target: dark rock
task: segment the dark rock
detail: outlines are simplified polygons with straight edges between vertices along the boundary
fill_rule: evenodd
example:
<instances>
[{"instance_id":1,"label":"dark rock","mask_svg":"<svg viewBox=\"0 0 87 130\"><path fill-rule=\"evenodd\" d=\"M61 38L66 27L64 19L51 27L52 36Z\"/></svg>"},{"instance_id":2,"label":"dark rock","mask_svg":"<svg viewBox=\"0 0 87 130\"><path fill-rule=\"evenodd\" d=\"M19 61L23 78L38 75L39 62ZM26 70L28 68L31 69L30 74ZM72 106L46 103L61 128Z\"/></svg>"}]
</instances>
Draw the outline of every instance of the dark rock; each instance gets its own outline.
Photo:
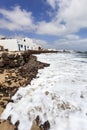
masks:
<instances>
[{"instance_id":1,"label":"dark rock","mask_svg":"<svg viewBox=\"0 0 87 130\"><path fill-rule=\"evenodd\" d=\"M50 125L49 121L47 121L43 124L44 130L49 130L50 129Z\"/></svg>"},{"instance_id":2,"label":"dark rock","mask_svg":"<svg viewBox=\"0 0 87 130\"><path fill-rule=\"evenodd\" d=\"M1 54L1 56L4 60L5 59L8 57L8 53L4 52Z\"/></svg>"},{"instance_id":3,"label":"dark rock","mask_svg":"<svg viewBox=\"0 0 87 130\"><path fill-rule=\"evenodd\" d=\"M9 59L13 59L14 61L15 57L15 54L9 54L8 57Z\"/></svg>"},{"instance_id":4,"label":"dark rock","mask_svg":"<svg viewBox=\"0 0 87 130\"><path fill-rule=\"evenodd\" d=\"M40 122L40 119L38 115L35 120L37 124L38 126Z\"/></svg>"},{"instance_id":5,"label":"dark rock","mask_svg":"<svg viewBox=\"0 0 87 130\"><path fill-rule=\"evenodd\" d=\"M18 130L18 128L14 128L14 130Z\"/></svg>"},{"instance_id":6,"label":"dark rock","mask_svg":"<svg viewBox=\"0 0 87 130\"><path fill-rule=\"evenodd\" d=\"M0 68L0 73L3 73L4 72L4 68Z\"/></svg>"},{"instance_id":7,"label":"dark rock","mask_svg":"<svg viewBox=\"0 0 87 130\"><path fill-rule=\"evenodd\" d=\"M11 79L9 79L5 81L9 84L7 85L11 85Z\"/></svg>"},{"instance_id":8,"label":"dark rock","mask_svg":"<svg viewBox=\"0 0 87 130\"><path fill-rule=\"evenodd\" d=\"M19 120L15 123L16 128L17 126L18 128L19 122L20 124Z\"/></svg>"},{"instance_id":9,"label":"dark rock","mask_svg":"<svg viewBox=\"0 0 87 130\"><path fill-rule=\"evenodd\" d=\"M7 119L10 123L11 121L11 117L10 115Z\"/></svg>"},{"instance_id":10,"label":"dark rock","mask_svg":"<svg viewBox=\"0 0 87 130\"><path fill-rule=\"evenodd\" d=\"M16 130L18 130L18 128L13 129Z\"/></svg>"},{"instance_id":11,"label":"dark rock","mask_svg":"<svg viewBox=\"0 0 87 130\"><path fill-rule=\"evenodd\" d=\"M4 67L4 63L2 59L0 61L0 67Z\"/></svg>"},{"instance_id":12,"label":"dark rock","mask_svg":"<svg viewBox=\"0 0 87 130\"><path fill-rule=\"evenodd\" d=\"M39 130L44 130L44 127L42 123L39 127L41 129Z\"/></svg>"},{"instance_id":13,"label":"dark rock","mask_svg":"<svg viewBox=\"0 0 87 130\"><path fill-rule=\"evenodd\" d=\"M0 102L0 106L3 106L5 104L2 102Z\"/></svg>"}]
</instances>

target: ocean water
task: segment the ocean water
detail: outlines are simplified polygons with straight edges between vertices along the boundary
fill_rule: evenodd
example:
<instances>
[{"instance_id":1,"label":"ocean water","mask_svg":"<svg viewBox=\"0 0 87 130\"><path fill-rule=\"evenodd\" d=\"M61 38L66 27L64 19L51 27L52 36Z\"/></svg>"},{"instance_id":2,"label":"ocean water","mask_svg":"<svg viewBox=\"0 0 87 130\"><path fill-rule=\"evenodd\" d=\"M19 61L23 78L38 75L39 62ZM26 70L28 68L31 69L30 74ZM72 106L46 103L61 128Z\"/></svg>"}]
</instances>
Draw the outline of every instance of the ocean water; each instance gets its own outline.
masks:
<instances>
[{"instance_id":1,"label":"ocean water","mask_svg":"<svg viewBox=\"0 0 87 130\"><path fill-rule=\"evenodd\" d=\"M49 120L51 126L50 130L87 130L87 54L85 53L58 53L56 54L43 54L37 55L39 61L50 63L50 66L45 68L38 71L37 78L33 79L31 83L31 85L29 85L24 88L21 87L17 92L12 98L14 101L14 103L9 103L1 116L2 119L7 119L9 115L10 117L11 115L11 121L14 125L19 119L20 123L18 127L19 130L30 130L33 121L36 117L38 115L40 116L41 122L42 123L45 121Z\"/></svg>"}]
</instances>

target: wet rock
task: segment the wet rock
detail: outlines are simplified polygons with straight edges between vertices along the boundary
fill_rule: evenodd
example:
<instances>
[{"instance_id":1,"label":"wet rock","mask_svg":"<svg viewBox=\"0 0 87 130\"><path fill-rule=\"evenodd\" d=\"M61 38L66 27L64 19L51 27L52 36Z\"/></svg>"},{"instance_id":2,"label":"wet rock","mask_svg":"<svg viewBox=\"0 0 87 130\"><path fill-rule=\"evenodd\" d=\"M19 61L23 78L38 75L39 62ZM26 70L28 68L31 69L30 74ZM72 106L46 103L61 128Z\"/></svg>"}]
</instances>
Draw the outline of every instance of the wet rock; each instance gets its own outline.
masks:
<instances>
[{"instance_id":1,"label":"wet rock","mask_svg":"<svg viewBox=\"0 0 87 130\"><path fill-rule=\"evenodd\" d=\"M35 120L37 125L39 126L40 122L40 117L38 115Z\"/></svg>"},{"instance_id":2,"label":"wet rock","mask_svg":"<svg viewBox=\"0 0 87 130\"><path fill-rule=\"evenodd\" d=\"M83 93L82 95L81 93L80 98L84 98Z\"/></svg>"},{"instance_id":3,"label":"wet rock","mask_svg":"<svg viewBox=\"0 0 87 130\"><path fill-rule=\"evenodd\" d=\"M46 90L45 95L48 95L50 93L47 91Z\"/></svg>"},{"instance_id":4,"label":"wet rock","mask_svg":"<svg viewBox=\"0 0 87 130\"><path fill-rule=\"evenodd\" d=\"M7 119L10 123L11 121L11 117L10 115Z\"/></svg>"},{"instance_id":5,"label":"wet rock","mask_svg":"<svg viewBox=\"0 0 87 130\"><path fill-rule=\"evenodd\" d=\"M18 130L18 128L13 129L16 130Z\"/></svg>"},{"instance_id":6,"label":"wet rock","mask_svg":"<svg viewBox=\"0 0 87 130\"><path fill-rule=\"evenodd\" d=\"M17 126L18 128L19 122L20 124L19 120L15 123L16 128Z\"/></svg>"},{"instance_id":7,"label":"wet rock","mask_svg":"<svg viewBox=\"0 0 87 130\"><path fill-rule=\"evenodd\" d=\"M22 97L22 95L18 94L17 95L17 100L20 100Z\"/></svg>"},{"instance_id":8,"label":"wet rock","mask_svg":"<svg viewBox=\"0 0 87 130\"><path fill-rule=\"evenodd\" d=\"M44 130L44 127L42 123L39 127L41 129L39 130Z\"/></svg>"},{"instance_id":9,"label":"wet rock","mask_svg":"<svg viewBox=\"0 0 87 130\"><path fill-rule=\"evenodd\" d=\"M46 121L43 125L44 130L49 130L50 129L50 125L49 121Z\"/></svg>"},{"instance_id":10,"label":"wet rock","mask_svg":"<svg viewBox=\"0 0 87 130\"><path fill-rule=\"evenodd\" d=\"M49 130L50 128L50 124L48 120L39 126L40 128L40 130Z\"/></svg>"}]
</instances>

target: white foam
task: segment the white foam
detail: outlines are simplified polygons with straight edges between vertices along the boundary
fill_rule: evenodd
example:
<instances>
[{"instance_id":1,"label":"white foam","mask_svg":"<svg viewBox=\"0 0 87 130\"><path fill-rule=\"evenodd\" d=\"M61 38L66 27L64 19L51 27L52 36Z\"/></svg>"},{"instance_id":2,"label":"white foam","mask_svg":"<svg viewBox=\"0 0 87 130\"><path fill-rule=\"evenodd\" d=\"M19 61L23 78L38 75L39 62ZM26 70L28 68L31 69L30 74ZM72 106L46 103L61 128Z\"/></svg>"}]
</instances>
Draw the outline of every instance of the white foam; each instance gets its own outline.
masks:
<instances>
[{"instance_id":1,"label":"white foam","mask_svg":"<svg viewBox=\"0 0 87 130\"><path fill-rule=\"evenodd\" d=\"M77 58L75 54L40 54L42 55L38 55L38 60L42 61L43 62L50 63L50 66L40 70L39 71L36 79L32 80L31 85L29 85L24 88L20 88L17 92L12 98L14 101L14 103L9 103L0 118L7 119L10 114L12 116L11 120L14 125L19 119L20 123L18 129L21 130L30 130L32 123L32 122L36 117L38 115L40 116L42 123L48 119L51 125L51 130L87 130L87 71L87 67L86 63L84 63L80 62L81 58ZM82 60L86 60L85 58Z\"/></svg>"}]
</instances>

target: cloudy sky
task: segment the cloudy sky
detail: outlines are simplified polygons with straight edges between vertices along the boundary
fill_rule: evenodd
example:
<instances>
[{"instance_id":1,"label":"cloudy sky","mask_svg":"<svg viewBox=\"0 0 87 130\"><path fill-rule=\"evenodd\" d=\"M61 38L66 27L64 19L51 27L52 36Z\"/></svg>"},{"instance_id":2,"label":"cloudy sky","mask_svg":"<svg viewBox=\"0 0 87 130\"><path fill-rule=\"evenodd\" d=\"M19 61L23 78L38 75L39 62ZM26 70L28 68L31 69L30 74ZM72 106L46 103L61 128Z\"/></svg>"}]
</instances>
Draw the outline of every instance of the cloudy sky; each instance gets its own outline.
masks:
<instances>
[{"instance_id":1,"label":"cloudy sky","mask_svg":"<svg viewBox=\"0 0 87 130\"><path fill-rule=\"evenodd\" d=\"M87 0L0 0L0 35L2 36L6 36L10 37L15 36L29 37L35 39L37 39L37 41L42 43L43 45L47 47L47 46L51 48L52 47L58 49L69 49L78 50L87 51Z\"/></svg>"}]
</instances>

